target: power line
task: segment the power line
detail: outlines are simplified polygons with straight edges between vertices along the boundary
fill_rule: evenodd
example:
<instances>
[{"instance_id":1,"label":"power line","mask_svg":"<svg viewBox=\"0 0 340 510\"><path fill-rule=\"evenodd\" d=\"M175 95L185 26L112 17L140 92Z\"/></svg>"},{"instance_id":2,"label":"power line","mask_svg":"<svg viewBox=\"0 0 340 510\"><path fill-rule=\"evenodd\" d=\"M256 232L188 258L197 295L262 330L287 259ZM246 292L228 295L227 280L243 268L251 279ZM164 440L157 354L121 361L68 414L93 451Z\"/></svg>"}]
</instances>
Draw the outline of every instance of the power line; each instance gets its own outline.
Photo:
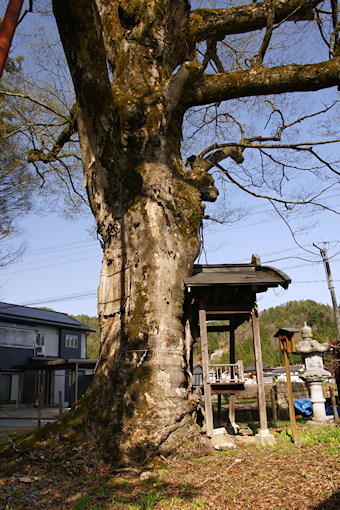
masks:
<instances>
[{"instance_id":1,"label":"power line","mask_svg":"<svg viewBox=\"0 0 340 510\"><path fill-rule=\"evenodd\" d=\"M48 298L43 298L39 300L30 301L30 302L21 303L21 306L29 306L41 304L48 304L46 303L65 301L76 300L85 299L91 297L96 297L97 295L97 291L91 290L92 291L87 291L80 293L66 295Z\"/></svg>"},{"instance_id":2,"label":"power line","mask_svg":"<svg viewBox=\"0 0 340 510\"><path fill-rule=\"evenodd\" d=\"M24 273L28 271L34 271L53 267L60 266L72 263L85 261L93 259L99 259L97 255L92 257L88 257L80 259L72 260L70 261L53 264L29 269L19 270L12 272L6 273L2 273L1 276L5 276L14 275L21 273Z\"/></svg>"},{"instance_id":3,"label":"power line","mask_svg":"<svg viewBox=\"0 0 340 510\"><path fill-rule=\"evenodd\" d=\"M210 228L211 232L206 232L205 235L215 234L218 232L226 232L231 231L237 229L245 228L253 226L261 225L264 221L258 221L253 223L249 223L244 225L225 226L225 228L212 230L211 227L212 224L216 224L213 220L210 226L209 224L206 228ZM281 219L275 211L271 209L265 209L262 211L258 211L252 214L252 216L261 214L265 214L267 213L271 215L271 217L266 219L266 223L277 221ZM301 215L297 211L294 216L289 220L291 221L295 219ZM331 208L335 208L340 206L339 204L328 206ZM332 198L338 195L333 196L328 198ZM238 221L242 222L242 219Z\"/></svg>"},{"instance_id":4,"label":"power line","mask_svg":"<svg viewBox=\"0 0 340 510\"><path fill-rule=\"evenodd\" d=\"M24 257L30 257L40 255L44 255L50 253L50 252L57 253L61 251L68 251L78 249L80 248L85 249L88 247L93 247L95 243L98 248L98 243L95 241L84 240L82 241L77 241L69 243L54 245L42 248L38 248L33 250L28 250L24 252ZM16 265L19 263L15 263L10 265Z\"/></svg>"},{"instance_id":5,"label":"power line","mask_svg":"<svg viewBox=\"0 0 340 510\"><path fill-rule=\"evenodd\" d=\"M326 280L308 280L304 281L292 281L290 285L296 284L300 284L315 283L326 283ZM332 281L339 282L340 282L340 280L334 280Z\"/></svg>"},{"instance_id":6,"label":"power line","mask_svg":"<svg viewBox=\"0 0 340 510\"><path fill-rule=\"evenodd\" d=\"M59 255L55 257L48 258L41 261L35 261L24 263L16 264L16 265L20 265L20 267L27 266L31 266L34 264L47 262L52 261L57 259L58 260L70 257L70 253L66 255ZM92 248L86 251L87 254L91 252L96 252L98 248ZM84 253L84 249L78 253L74 253L71 255L79 255ZM71 260L67 262L73 262L73 260ZM10 266L13 267L14 263ZM9 266L5 266L8 267L10 267Z\"/></svg>"}]
</instances>

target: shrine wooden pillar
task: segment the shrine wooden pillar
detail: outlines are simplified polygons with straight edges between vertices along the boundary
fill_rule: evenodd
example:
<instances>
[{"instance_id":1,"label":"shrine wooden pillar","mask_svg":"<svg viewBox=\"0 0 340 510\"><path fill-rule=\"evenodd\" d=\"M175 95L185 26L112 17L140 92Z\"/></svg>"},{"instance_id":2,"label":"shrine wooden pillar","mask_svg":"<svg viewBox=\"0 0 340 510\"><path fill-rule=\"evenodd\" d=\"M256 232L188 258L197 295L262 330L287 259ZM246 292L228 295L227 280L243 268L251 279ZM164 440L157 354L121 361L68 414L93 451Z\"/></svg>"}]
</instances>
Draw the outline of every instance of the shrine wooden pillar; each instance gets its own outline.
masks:
<instances>
[{"instance_id":1,"label":"shrine wooden pillar","mask_svg":"<svg viewBox=\"0 0 340 510\"><path fill-rule=\"evenodd\" d=\"M264 383L263 372L262 352L261 347L260 330L258 312L257 308L254 307L251 313L254 350L255 366L257 382L258 404L260 428L258 434L255 436L258 443L262 445L267 444L275 444L275 437L271 435L268 429L267 418Z\"/></svg>"},{"instance_id":2,"label":"shrine wooden pillar","mask_svg":"<svg viewBox=\"0 0 340 510\"><path fill-rule=\"evenodd\" d=\"M200 331L201 349L202 361L203 383L204 395L205 409L206 421L207 433L208 437L212 437L213 433L213 415L211 393L210 381L209 374L209 365L208 342L207 337L206 314L205 303L203 297L199 303L199 325Z\"/></svg>"},{"instance_id":3,"label":"shrine wooden pillar","mask_svg":"<svg viewBox=\"0 0 340 510\"><path fill-rule=\"evenodd\" d=\"M229 355L229 364L236 364L235 347L235 330L231 320L230 322L230 335L229 350L230 348ZM236 408L235 401L235 395L230 393L229 398L229 420L233 428L235 433L237 432L236 419L235 406ZM230 372L231 382L235 376L235 371L232 367Z\"/></svg>"}]
</instances>

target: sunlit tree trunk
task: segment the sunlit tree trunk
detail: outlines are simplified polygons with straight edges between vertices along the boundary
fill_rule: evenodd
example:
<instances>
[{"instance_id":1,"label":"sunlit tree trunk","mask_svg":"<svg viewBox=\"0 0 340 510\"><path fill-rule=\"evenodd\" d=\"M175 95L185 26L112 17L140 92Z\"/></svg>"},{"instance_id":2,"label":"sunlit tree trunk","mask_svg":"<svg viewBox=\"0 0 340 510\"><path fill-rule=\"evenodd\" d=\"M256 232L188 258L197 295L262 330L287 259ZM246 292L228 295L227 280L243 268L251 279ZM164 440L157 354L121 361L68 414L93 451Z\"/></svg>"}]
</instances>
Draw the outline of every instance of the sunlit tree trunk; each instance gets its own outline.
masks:
<instances>
[{"instance_id":1,"label":"sunlit tree trunk","mask_svg":"<svg viewBox=\"0 0 340 510\"><path fill-rule=\"evenodd\" d=\"M182 320L184 291L183 278L188 274L198 252L199 242L200 208L198 191L178 177L179 170L174 155L164 148L165 139L161 149L157 149L136 168L133 163L125 168L127 175L134 176L142 190L127 207L123 205L113 215L108 203L104 214L102 202L94 202L100 213L99 231L102 237L104 254L98 297L102 339L99 370L92 391L97 396L91 407L92 412L91 421L103 437L106 451L115 452L119 449L130 458L141 460L146 452L168 451L174 444L174 436L187 435L193 424L194 400L190 399L187 390L189 383L188 363L189 353L185 344ZM110 192L121 197L125 193L117 186Z\"/></svg>"}]
</instances>

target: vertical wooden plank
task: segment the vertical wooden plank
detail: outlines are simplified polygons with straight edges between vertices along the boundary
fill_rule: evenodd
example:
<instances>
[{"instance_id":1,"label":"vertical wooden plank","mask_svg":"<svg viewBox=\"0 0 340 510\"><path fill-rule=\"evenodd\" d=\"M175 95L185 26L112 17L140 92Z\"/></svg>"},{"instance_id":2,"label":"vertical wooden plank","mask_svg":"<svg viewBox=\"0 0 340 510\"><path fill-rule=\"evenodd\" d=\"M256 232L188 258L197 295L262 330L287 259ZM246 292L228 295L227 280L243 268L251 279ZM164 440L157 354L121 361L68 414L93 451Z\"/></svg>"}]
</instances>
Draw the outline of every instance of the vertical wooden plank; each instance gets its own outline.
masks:
<instances>
[{"instance_id":1,"label":"vertical wooden plank","mask_svg":"<svg viewBox=\"0 0 340 510\"><path fill-rule=\"evenodd\" d=\"M62 417L62 391L60 391L58 392L59 398L59 419L63 418Z\"/></svg>"},{"instance_id":2,"label":"vertical wooden plank","mask_svg":"<svg viewBox=\"0 0 340 510\"><path fill-rule=\"evenodd\" d=\"M232 327L230 330L230 360L230 364L234 364L236 363L235 350L235 331Z\"/></svg>"},{"instance_id":3,"label":"vertical wooden plank","mask_svg":"<svg viewBox=\"0 0 340 510\"><path fill-rule=\"evenodd\" d=\"M277 414L277 410L275 394L275 389L273 388L271 388L270 393L271 397L272 413L273 421L276 422L277 422L278 418Z\"/></svg>"},{"instance_id":4,"label":"vertical wooden plank","mask_svg":"<svg viewBox=\"0 0 340 510\"><path fill-rule=\"evenodd\" d=\"M218 415L217 413L218 420L221 420L221 394L218 394Z\"/></svg>"},{"instance_id":5,"label":"vertical wooden plank","mask_svg":"<svg viewBox=\"0 0 340 510\"><path fill-rule=\"evenodd\" d=\"M330 387L330 393L332 406L334 418L335 423L339 423L339 417L337 409L336 400L335 396L334 389L331 385Z\"/></svg>"},{"instance_id":6,"label":"vertical wooden plank","mask_svg":"<svg viewBox=\"0 0 340 510\"><path fill-rule=\"evenodd\" d=\"M291 423L292 435L293 442L296 443L297 439L296 421L295 417L295 413L293 399L293 395L291 378L290 373L290 365L287 350L284 350L283 353L284 353L285 367L287 383L288 399L290 419Z\"/></svg>"},{"instance_id":7,"label":"vertical wooden plank","mask_svg":"<svg viewBox=\"0 0 340 510\"><path fill-rule=\"evenodd\" d=\"M237 364L238 366L238 378L239 382L245 383L244 382L244 371L243 360L238 360Z\"/></svg>"},{"instance_id":8,"label":"vertical wooden plank","mask_svg":"<svg viewBox=\"0 0 340 510\"><path fill-rule=\"evenodd\" d=\"M234 394L230 394L229 397L229 420L234 429L235 428L236 418L236 413L235 396Z\"/></svg>"},{"instance_id":9,"label":"vertical wooden plank","mask_svg":"<svg viewBox=\"0 0 340 510\"><path fill-rule=\"evenodd\" d=\"M79 374L78 367L78 363L76 363L75 366L75 402L77 402L79 400L78 395L78 380Z\"/></svg>"},{"instance_id":10,"label":"vertical wooden plank","mask_svg":"<svg viewBox=\"0 0 340 510\"><path fill-rule=\"evenodd\" d=\"M213 415L211 395L211 390L209 378L209 358L208 349L207 334L206 317L205 304L204 299L201 299L199 306L199 322L200 328L201 350L202 359L203 383L204 392L205 410L207 426L207 434L210 438L213 433Z\"/></svg>"},{"instance_id":11,"label":"vertical wooden plank","mask_svg":"<svg viewBox=\"0 0 340 510\"><path fill-rule=\"evenodd\" d=\"M45 404L48 405L51 403L51 370L50 372L49 370L45 372L46 388L46 397Z\"/></svg>"},{"instance_id":12,"label":"vertical wooden plank","mask_svg":"<svg viewBox=\"0 0 340 510\"><path fill-rule=\"evenodd\" d=\"M253 337L254 349L255 365L257 381L258 399L260 430L268 430L267 420L264 383L263 374L262 352L261 347L259 320L257 310L253 309L251 313L252 319L252 325Z\"/></svg>"},{"instance_id":13,"label":"vertical wooden plank","mask_svg":"<svg viewBox=\"0 0 340 510\"><path fill-rule=\"evenodd\" d=\"M18 394L18 398L17 402L16 409L20 409L21 403L21 399L23 391L23 382L24 376L23 372L20 371L19 374L19 383Z\"/></svg>"},{"instance_id":14,"label":"vertical wooden plank","mask_svg":"<svg viewBox=\"0 0 340 510\"><path fill-rule=\"evenodd\" d=\"M235 395L231 394L229 396L229 420L233 428L235 433L237 432L236 419L236 412ZM235 332L234 328L230 328L230 339L229 364L236 364L235 349ZM230 379L231 381L235 380L235 367L230 367Z\"/></svg>"},{"instance_id":15,"label":"vertical wooden plank","mask_svg":"<svg viewBox=\"0 0 340 510\"><path fill-rule=\"evenodd\" d=\"M37 427L40 428L41 428L41 424L42 410L42 393L43 392L39 391L38 398L38 410Z\"/></svg>"}]
</instances>

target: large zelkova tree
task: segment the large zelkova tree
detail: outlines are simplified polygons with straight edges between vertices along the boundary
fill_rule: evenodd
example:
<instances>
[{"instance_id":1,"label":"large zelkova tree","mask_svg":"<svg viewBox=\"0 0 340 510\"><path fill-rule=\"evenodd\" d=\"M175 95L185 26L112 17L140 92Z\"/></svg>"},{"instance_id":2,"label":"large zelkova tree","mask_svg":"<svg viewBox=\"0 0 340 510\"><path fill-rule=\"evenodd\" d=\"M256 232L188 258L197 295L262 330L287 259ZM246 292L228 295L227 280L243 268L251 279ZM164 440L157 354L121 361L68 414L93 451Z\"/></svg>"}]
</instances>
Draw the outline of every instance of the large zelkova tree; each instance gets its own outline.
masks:
<instances>
[{"instance_id":1,"label":"large zelkova tree","mask_svg":"<svg viewBox=\"0 0 340 510\"><path fill-rule=\"evenodd\" d=\"M98 295L98 308L102 334L100 360L93 385L68 418L70 425L98 440L109 457L127 461L141 460L154 453L168 453L191 437L200 437L200 431L195 422L198 398L191 390L189 360L192 341L183 316L184 289L183 278L189 275L200 248L200 231L205 202L215 201L218 194L211 172L218 167L226 180L241 188L252 180L251 166L244 167L238 179L227 169L226 158L234 165L244 165L248 147L258 149L261 161L277 162L271 150L276 142L280 151L288 147L317 158L311 171L322 181L323 170L339 180L335 161L327 162L314 144L284 143L283 133L299 121L286 121L283 111L272 102L275 95L299 91L313 91L338 86L340 61L338 54L338 14L336 1L324 5L317 0L271 0L258 3L220 2L219 8L194 8L185 0L53 0L53 9L76 93L77 123L81 149L84 179L89 201L102 242L104 255ZM197 112L210 106L215 109L204 112L203 120L214 124L219 133L224 118L226 140L203 150L201 138L200 154L183 161L181 149L183 121L188 111L193 132ZM247 109L258 108L257 98L267 95L268 122L276 118L276 134L247 136L235 113L248 97ZM289 168L298 171L300 164L296 158L294 164L280 163L281 172L272 186L264 164L261 169L262 183L252 179L253 195L260 196L259 185L271 185L273 192L269 197L275 207L291 208L297 202L314 202L318 194L303 196L297 189L295 199L282 197L281 188ZM316 36L311 27L317 24L327 48L327 56L321 60L317 51L308 51ZM230 124L239 128L240 138L236 141L227 136ZM313 110L304 112L304 120L313 117ZM32 154L38 159L43 153L37 150ZM307 47L306 53L300 52L303 44Z\"/></svg>"}]
</instances>

